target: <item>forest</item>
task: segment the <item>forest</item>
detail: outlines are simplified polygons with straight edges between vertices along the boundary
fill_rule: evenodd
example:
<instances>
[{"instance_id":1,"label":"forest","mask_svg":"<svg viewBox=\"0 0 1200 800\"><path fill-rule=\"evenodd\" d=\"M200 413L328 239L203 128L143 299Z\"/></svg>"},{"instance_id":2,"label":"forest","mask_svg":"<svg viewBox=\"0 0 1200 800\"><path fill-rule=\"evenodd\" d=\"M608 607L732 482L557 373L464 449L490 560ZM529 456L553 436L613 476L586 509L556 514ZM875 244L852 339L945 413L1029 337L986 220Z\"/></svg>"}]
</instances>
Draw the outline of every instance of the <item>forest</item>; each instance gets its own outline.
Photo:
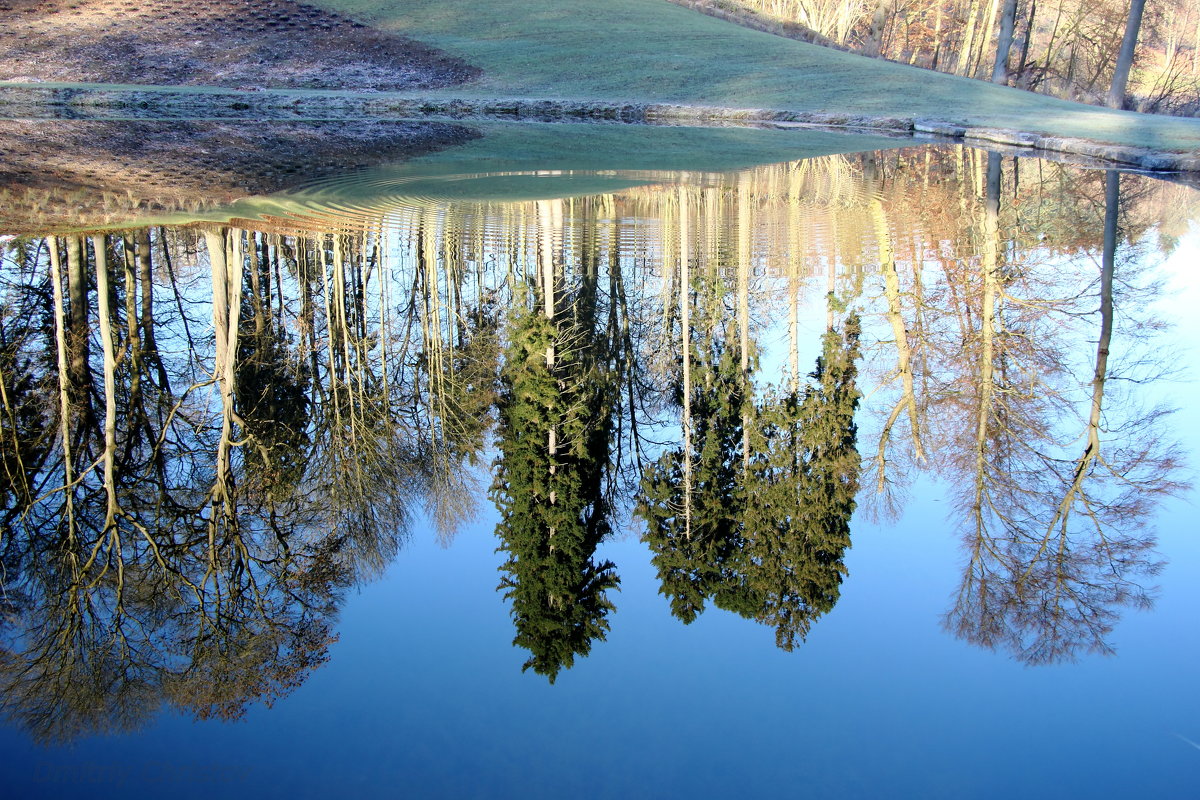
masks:
<instances>
[{"instance_id":1,"label":"forest","mask_svg":"<svg viewBox=\"0 0 1200 800\"><path fill-rule=\"evenodd\" d=\"M989 0L878 0L705 0L695 6L704 10L751 15L749 19L775 22L780 33L856 52L980 80L988 80L1063 98L1148 112L1195 116L1200 110L1200 8L1187 0L1152 1L1098 0ZM1128 63L1122 63L1123 39L1135 36Z\"/></svg>"}]
</instances>

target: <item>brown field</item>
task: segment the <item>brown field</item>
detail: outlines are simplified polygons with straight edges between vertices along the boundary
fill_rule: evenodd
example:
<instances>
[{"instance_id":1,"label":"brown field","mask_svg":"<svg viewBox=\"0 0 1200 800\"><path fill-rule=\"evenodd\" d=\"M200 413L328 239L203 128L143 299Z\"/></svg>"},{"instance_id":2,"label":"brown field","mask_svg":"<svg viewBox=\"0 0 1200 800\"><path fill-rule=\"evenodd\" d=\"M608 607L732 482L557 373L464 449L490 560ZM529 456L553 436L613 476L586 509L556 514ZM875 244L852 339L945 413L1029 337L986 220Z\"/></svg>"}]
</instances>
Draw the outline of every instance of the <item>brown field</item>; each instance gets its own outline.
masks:
<instances>
[{"instance_id":1,"label":"brown field","mask_svg":"<svg viewBox=\"0 0 1200 800\"><path fill-rule=\"evenodd\" d=\"M291 0L0 0L0 80L22 82L60 81L232 87L386 90L425 89L456 84L476 76L479 71L462 61L405 37L368 28L348 18Z\"/></svg>"}]
</instances>

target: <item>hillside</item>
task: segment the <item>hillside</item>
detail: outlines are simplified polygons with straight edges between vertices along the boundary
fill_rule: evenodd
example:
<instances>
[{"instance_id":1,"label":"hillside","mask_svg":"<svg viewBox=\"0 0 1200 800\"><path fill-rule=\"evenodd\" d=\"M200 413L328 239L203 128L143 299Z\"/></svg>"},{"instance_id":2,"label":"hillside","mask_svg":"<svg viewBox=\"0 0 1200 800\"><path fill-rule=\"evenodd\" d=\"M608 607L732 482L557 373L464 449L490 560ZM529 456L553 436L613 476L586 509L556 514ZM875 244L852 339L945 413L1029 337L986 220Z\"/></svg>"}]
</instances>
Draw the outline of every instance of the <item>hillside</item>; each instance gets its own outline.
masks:
<instances>
[{"instance_id":1,"label":"hillside","mask_svg":"<svg viewBox=\"0 0 1200 800\"><path fill-rule=\"evenodd\" d=\"M852 54L744 28L662 0L609 0L601 4L572 0L494 0L485 4L466 0L316 0L320 6L432 44L483 69L483 77L459 88L457 93L690 103L730 107L927 118L979 126L1009 128L1167 150L1200 150L1200 120L1151 116L1103 109Z\"/></svg>"},{"instance_id":2,"label":"hillside","mask_svg":"<svg viewBox=\"0 0 1200 800\"><path fill-rule=\"evenodd\" d=\"M305 42L325 40L331 49L352 52L353 36L384 34L424 43L455 60L462 70L480 69L470 77L461 70L448 80L392 86L387 95L431 98L570 100L612 103L665 103L729 108L928 119L972 126L1020 130L1061 137L1081 137L1121 145L1200 154L1200 120L1115 112L851 54L744 28L661 0L608 0L601 4L570 0L409 0L311 0L312 10L372 28L318 29ZM306 6L281 0L263 4L242 0L199 0L198 7L240 4L254 10L204 23L266 38L279 50L300 50L293 28L264 27L254 14L297 13ZM124 75L124 83L165 83L148 64L140 73ZM115 82L118 77L89 74L81 63L74 81ZM19 75L10 68L3 77L63 81L70 75ZM182 40L186 29L157 25L149 19L139 29L161 29ZM168 5L165 0L124 5L143 10ZM268 62L262 70L264 76L280 75L284 68ZM382 87L345 81L336 84L348 89ZM207 29L201 25L186 36L199 36ZM272 85L267 76L255 86ZM82 7L108 0L87 0Z\"/></svg>"}]
</instances>

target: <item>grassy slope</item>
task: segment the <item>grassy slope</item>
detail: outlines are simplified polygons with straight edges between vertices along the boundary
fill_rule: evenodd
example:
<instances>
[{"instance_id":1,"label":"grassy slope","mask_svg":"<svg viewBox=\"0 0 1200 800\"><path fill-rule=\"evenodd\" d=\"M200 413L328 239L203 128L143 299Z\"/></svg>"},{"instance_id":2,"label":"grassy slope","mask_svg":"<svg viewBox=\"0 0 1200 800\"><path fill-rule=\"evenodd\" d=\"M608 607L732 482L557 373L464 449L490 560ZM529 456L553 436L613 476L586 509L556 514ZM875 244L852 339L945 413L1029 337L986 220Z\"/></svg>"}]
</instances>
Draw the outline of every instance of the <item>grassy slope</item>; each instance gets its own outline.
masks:
<instances>
[{"instance_id":1,"label":"grassy slope","mask_svg":"<svg viewBox=\"0 0 1200 800\"><path fill-rule=\"evenodd\" d=\"M309 0L315 4L427 42L465 58L485 71L485 78L453 92L459 95L667 102L844 113L912 116L1096 139L1168 150L1200 150L1200 120L1119 113L862 57L753 31L659 0L341 0Z\"/></svg>"},{"instance_id":2,"label":"grassy slope","mask_svg":"<svg viewBox=\"0 0 1200 800\"><path fill-rule=\"evenodd\" d=\"M1163 150L1200 152L1200 120L1152 116L1106 110L845 53L747 29L659 0L308 0L315 5L346 14L385 29L402 32L464 58L486 71L482 79L455 89L420 93L466 97L592 100L631 103L655 102L923 118L1091 139ZM205 90L159 87L161 91L186 93ZM296 95L321 95L341 93L297 90ZM95 84L75 84L81 88L104 88Z\"/></svg>"}]
</instances>

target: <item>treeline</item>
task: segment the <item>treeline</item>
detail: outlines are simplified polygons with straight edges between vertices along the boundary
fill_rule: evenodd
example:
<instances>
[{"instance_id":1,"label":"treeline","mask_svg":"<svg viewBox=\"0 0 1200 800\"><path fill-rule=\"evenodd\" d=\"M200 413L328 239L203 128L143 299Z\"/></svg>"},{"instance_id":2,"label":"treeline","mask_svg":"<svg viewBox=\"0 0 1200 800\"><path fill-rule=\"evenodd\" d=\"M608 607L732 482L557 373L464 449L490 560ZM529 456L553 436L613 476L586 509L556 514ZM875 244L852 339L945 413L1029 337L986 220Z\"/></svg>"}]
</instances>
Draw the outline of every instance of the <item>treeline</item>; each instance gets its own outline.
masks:
<instances>
[{"instance_id":1,"label":"treeline","mask_svg":"<svg viewBox=\"0 0 1200 800\"><path fill-rule=\"evenodd\" d=\"M1200 7L1188 0L1135 0L1122 0L717 0L712 6L735 11L746 10L759 18L783 22L782 32L862 53L962 76L995 81L1059 97L1105 104L1116 79L1124 86L1116 103L1141 111L1193 115L1200 111ZM1126 87L1119 75L1121 50L1131 12L1141 18Z\"/></svg>"}]
</instances>

